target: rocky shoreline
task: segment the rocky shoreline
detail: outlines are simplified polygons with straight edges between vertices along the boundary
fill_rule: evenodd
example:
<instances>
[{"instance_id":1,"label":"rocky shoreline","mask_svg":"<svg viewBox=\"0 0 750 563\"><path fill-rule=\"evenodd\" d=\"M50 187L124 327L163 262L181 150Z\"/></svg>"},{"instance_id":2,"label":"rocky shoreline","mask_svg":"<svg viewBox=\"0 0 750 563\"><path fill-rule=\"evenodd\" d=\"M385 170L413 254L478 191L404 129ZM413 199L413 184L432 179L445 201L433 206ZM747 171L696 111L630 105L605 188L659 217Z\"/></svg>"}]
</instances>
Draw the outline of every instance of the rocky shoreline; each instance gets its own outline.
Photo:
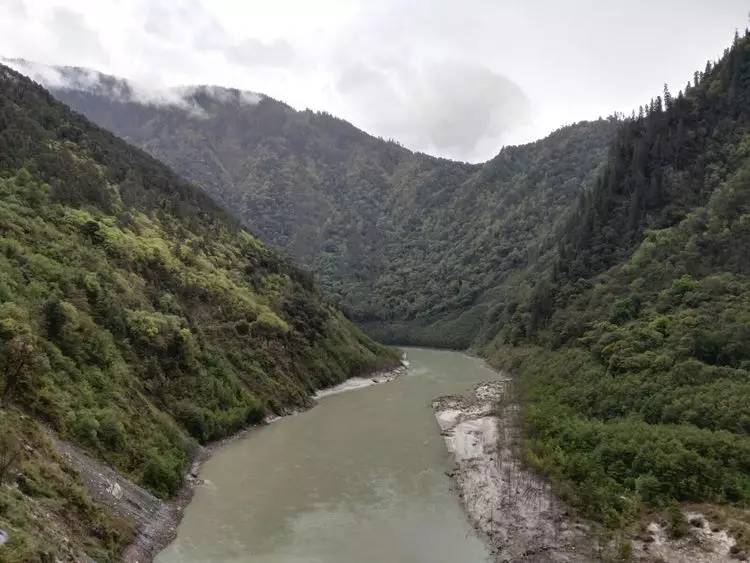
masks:
<instances>
[{"instance_id":1,"label":"rocky shoreline","mask_svg":"<svg viewBox=\"0 0 750 563\"><path fill-rule=\"evenodd\" d=\"M150 563L161 550L174 540L186 506L191 502L196 487L203 482L199 477L200 467L216 449L244 435L254 427L249 427L234 435L208 445L199 447L186 474L183 486L176 496L165 501L158 498L105 464L93 458L81 449L50 434L50 440L61 457L79 473L86 488L94 500L119 517L135 524L137 531L135 538L122 554L122 563ZM354 377L336 386L320 391L313 396L314 401L331 394L343 392L394 380L405 373L407 363L403 361L393 369L376 372L366 377ZM278 416L269 416L264 423L271 423L284 417ZM294 415L300 411L291 411L284 416Z\"/></svg>"},{"instance_id":2,"label":"rocky shoreline","mask_svg":"<svg viewBox=\"0 0 750 563\"><path fill-rule=\"evenodd\" d=\"M542 477L520 463L519 449L521 437L518 417L519 407L511 391L512 379L499 379L477 385L470 393L460 396L442 396L432 402L435 415L448 449L454 457L456 464L450 475L462 504L475 529L486 539L495 562L578 562L601 561L606 552L616 559L620 545L629 545L627 560L643 562L680 562L718 563L749 560L747 555L735 548L736 540L723 528L715 525L700 511L683 506L683 515L689 524L683 538L669 537L666 523L660 518L646 518L642 523L642 532L624 531L619 544L603 535L595 525L578 518L556 496Z\"/></svg>"},{"instance_id":3,"label":"rocky shoreline","mask_svg":"<svg viewBox=\"0 0 750 563\"><path fill-rule=\"evenodd\" d=\"M542 478L521 464L517 455L520 433L517 419L519 407L508 394L511 379L500 379L477 385L472 392L464 396L443 396L432 402L436 418L449 451L453 454L457 465L451 475L462 503L474 527L487 540L495 561L574 562L594 561L588 552L589 525L571 518L566 508L555 496Z\"/></svg>"}]
</instances>

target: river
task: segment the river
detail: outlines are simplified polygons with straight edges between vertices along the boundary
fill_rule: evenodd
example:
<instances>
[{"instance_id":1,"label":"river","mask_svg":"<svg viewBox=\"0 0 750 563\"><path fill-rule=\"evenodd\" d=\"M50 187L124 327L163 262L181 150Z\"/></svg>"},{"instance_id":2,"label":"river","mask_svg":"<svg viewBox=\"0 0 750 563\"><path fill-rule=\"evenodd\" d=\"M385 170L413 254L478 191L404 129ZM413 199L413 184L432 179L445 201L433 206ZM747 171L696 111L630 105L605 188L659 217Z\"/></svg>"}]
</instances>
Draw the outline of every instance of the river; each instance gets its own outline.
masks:
<instances>
[{"instance_id":1,"label":"river","mask_svg":"<svg viewBox=\"0 0 750 563\"><path fill-rule=\"evenodd\" d=\"M438 395L467 392L473 384L498 376L479 359L457 352L409 348L405 350L410 365L406 374L392 382L323 397L315 408L252 431L216 451L200 470L204 484L198 487L178 529L177 539L156 558L157 563L478 563L488 561L488 550L472 529L445 473L454 465L440 435L430 403Z\"/></svg>"}]
</instances>

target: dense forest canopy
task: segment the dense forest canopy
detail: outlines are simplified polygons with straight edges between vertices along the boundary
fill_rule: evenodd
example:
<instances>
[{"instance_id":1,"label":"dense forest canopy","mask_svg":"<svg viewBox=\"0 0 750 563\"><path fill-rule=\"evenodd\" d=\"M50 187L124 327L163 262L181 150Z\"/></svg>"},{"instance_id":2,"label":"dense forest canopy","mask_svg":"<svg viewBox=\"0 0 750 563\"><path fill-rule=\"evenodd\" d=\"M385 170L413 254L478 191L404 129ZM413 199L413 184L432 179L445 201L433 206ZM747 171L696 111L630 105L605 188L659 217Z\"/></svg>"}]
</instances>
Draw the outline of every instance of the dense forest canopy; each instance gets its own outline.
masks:
<instances>
[{"instance_id":1,"label":"dense forest canopy","mask_svg":"<svg viewBox=\"0 0 750 563\"><path fill-rule=\"evenodd\" d=\"M201 87L179 90L180 104L148 104L129 94L128 82L101 75L94 86L53 89L55 95L102 126L137 144L204 188L265 242L283 251L315 274L325 292L371 334L388 341L466 348L480 334L497 299L493 292L510 273L536 260L537 245L563 217L602 162L617 125L616 118L580 123L562 128L541 141L518 147L508 147L484 165L471 165L414 153L396 144L367 135L346 122L324 113L299 112L271 98L218 87ZM70 84L78 84L79 69L58 69Z\"/></svg>"},{"instance_id":2,"label":"dense forest canopy","mask_svg":"<svg viewBox=\"0 0 750 563\"><path fill-rule=\"evenodd\" d=\"M317 293L310 277L269 250L218 207L207 194L176 176L165 166L73 112L40 87L8 67L0 66L0 427L0 460L11 459L18 468L17 489L0 486L0 528L10 531L11 542L0 548L0 560L25 561L61 553L53 529L83 542L68 549L79 549L100 560L114 560L129 532L95 507L44 438L44 427L82 447L162 497L176 493L196 444L224 437L271 414L309 405L312 391L352 376L396 363L397 354L371 341ZM0 481L11 478L11 472L1 472Z\"/></svg>"}]
</instances>

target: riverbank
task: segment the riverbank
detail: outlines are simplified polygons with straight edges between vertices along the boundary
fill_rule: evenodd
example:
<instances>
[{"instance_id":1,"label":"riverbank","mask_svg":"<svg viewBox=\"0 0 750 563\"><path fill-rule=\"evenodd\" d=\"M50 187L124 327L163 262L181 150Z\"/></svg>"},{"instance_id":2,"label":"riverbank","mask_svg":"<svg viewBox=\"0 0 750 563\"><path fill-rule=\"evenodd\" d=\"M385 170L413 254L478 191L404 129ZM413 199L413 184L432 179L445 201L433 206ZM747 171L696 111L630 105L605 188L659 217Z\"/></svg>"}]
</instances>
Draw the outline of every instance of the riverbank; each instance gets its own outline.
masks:
<instances>
[{"instance_id":1,"label":"riverbank","mask_svg":"<svg viewBox=\"0 0 750 563\"><path fill-rule=\"evenodd\" d=\"M518 406L509 395L510 378L478 384L468 395L439 397L433 403L436 418L447 447L454 457L456 465L451 475L464 508L476 530L487 539L496 561L553 561L582 562L595 560L588 552L592 547L588 525L570 517L567 509L555 496L542 478L521 464L519 458L520 431L518 421Z\"/></svg>"},{"instance_id":2,"label":"riverbank","mask_svg":"<svg viewBox=\"0 0 750 563\"><path fill-rule=\"evenodd\" d=\"M475 529L487 540L495 561L574 562L600 561L606 553L611 560L679 563L685 561L712 563L748 560L748 555L740 549L730 530L733 519L727 516L719 526L718 518L709 519L708 514L717 511L716 506L681 506L684 528L676 537L663 513L649 514L616 536L603 533L596 525L578 518L555 496L546 480L520 463L520 446L519 405L513 398L511 378L478 384L469 394L444 396L433 401L433 409L447 447L454 457L456 464L451 476L462 504ZM743 530L743 519L734 519L735 531Z\"/></svg>"},{"instance_id":3,"label":"riverbank","mask_svg":"<svg viewBox=\"0 0 750 563\"><path fill-rule=\"evenodd\" d=\"M352 377L337 385L317 391L312 397L316 401L324 397L340 393L359 389L378 384L390 382L404 374L409 363L402 359L401 365L391 370L383 371L374 373L368 376L360 377Z\"/></svg>"},{"instance_id":4,"label":"riverbank","mask_svg":"<svg viewBox=\"0 0 750 563\"><path fill-rule=\"evenodd\" d=\"M127 563L149 563L174 539L185 509L192 499L196 488L202 481L199 476L201 466L216 450L241 437L256 427L248 427L229 437L198 448L184 479L184 483L178 494L167 500L161 500L148 491L72 444L60 440L50 434L50 440L57 451L79 475L92 498L116 516L134 524L137 530L136 536L122 554L122 562ZM321 390L312 397L314 406L316 401L328 395L391 381L404 374L407 365L403 362L393 369L377 372L365 377L355 377L329 389ZM269 415L264 422L270 423L283 417ZM299 411L291 411L284 416L292 415Z\"/></svg>"}]
</instances>

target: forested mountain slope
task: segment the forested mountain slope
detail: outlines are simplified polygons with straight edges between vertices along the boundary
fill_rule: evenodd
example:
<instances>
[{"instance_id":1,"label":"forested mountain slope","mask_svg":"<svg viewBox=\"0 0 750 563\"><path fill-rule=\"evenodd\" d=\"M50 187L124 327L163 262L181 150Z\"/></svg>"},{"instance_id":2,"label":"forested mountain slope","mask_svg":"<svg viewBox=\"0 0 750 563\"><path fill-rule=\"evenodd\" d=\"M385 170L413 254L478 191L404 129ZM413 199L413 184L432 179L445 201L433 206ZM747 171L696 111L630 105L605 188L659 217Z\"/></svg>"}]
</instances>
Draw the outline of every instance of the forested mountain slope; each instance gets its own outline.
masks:
<instances>
[{"instance_id":1,"label":"forested mountain slope","mask_svg":"<svg viewBox=\"0 0 750 563\"><path fill-rule=\"evenodd\" d=\"M486 351L496 365L517 369L526 406L528 458L553 477L564 496L589 514L613 525L629 521L644 505L662 507L671 502L709 502L747 508L750 497L750 173L750 38L738 38L720 61L698 73L684 93L661 97L619 129L605 166L592 189L585 192L566 226L559 231L559 253L548 265L527 274L508 303L500 318L501 332ZM750 544L750 525L737 532Z\"/></svg>"},{"instance_id":2,"label":"forested mountain slope","mask_svg":"<svg viewBox=\"0 0 750 563\"><path fill-rule=\"evenodd\" d=\"M180 487L183 470L197 443L221 438L272 413L307 405L312 391L359 373L397 363L397 355L366 337L318 294L310 278L269 250L220 209L204 192L183 180L159 162L74 113L33 82L7 67L0 66L0 524L10 539L0 547L1 561L34 561L70 557L79 561L83 551L98 561L114 560L133 530L93 505L67 464L53 453L43 435L42 426L81 446L162 497L171 495Z\"/></svg>"},{"instance_id":3,"label":"forested mountain slope","mask_svg":"<svg viewBox=\"0 0 750 563\"><path fill-rule=\"evenodd\" d=\"M502 150L497 157L481 165L471 165L414 153L394 143L371 137L348 123L323 113L299 112L266 96L215 87L195 87L171 90L156 100L146 100L125 81L74 68L59 68L53 94L93 120L149 152L204 188L264 241L280 249L315 273L326 293L375 336L391 341L467 348L477 337L496 301L495 290L511 272L534 261L540 241L563 216L603 160L617 124L614 119L585 122L560 129L542 141Z\"/></svg>"},{"instance_id":4,"label":"forested mountain slope","mask_svg":"<svg viewBox=\"0 0 750 563\"><path fill-rule=\"evenodd\" d=\"M116 94L99 78L95 87L56 90L58 95L194 178L264 238L311 266L330 293L373 333L402 341L453 346L475 345L497 366L516 370L525 410L527 460L551 477L561 495L586 514L614 528L631 522L646 509L661 509L675 502L706 502L743 515L745 528L736 533L750 547L750 436L750 94L750 38L737 38L720 61L695 74L685 91L658 97L630 119L583 123L564 128L537 143L504 149L496 158L482 165L461 164L421 155L368 136L327 115L295 111L270 99L227 90L191 89L178 105L140 103L128 93Z\"/></svg>"}]
</instances>

